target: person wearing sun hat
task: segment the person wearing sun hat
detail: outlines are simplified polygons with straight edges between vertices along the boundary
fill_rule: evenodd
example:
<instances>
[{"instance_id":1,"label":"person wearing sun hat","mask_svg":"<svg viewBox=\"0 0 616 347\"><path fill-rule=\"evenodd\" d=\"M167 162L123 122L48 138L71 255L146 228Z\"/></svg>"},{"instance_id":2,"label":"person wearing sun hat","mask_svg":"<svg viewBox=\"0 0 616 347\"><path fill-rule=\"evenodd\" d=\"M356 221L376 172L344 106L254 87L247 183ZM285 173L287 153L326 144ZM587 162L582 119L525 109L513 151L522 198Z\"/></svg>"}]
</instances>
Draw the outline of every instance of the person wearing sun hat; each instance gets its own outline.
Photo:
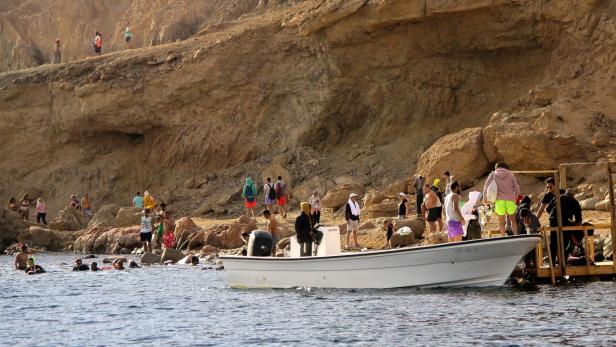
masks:
<instances>
[{"instance_id":1,"label":"person wearing sun hat","mask_svg":"<svg viewBox=\"0 0 616 347\"><path fill-rule=\"evenodd\" d=\"M358 243L357 238L357 231L359 226L360 216L361 211L359 205L359 203L355 200L358 194L354 193L350 193L348 201L345 208L345 218L347 222L347 240L346 247L350 249L350 240L351 232L353 235L354 247L360 248L361 247Z\"/></svg>"}]
</instances>

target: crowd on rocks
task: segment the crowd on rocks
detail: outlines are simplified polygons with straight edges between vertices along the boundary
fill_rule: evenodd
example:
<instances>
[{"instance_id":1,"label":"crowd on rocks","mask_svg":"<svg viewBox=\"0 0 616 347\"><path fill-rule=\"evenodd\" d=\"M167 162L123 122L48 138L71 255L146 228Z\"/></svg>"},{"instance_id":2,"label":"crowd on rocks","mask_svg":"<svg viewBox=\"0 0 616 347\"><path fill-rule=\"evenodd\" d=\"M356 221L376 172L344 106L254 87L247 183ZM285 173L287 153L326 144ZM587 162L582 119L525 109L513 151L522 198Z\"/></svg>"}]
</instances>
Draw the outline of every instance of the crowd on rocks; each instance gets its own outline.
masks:
<instances>
[{"instance_id":1,"label":"crowd on rocks","mask_svg":"<svg viewBox=\"0 0 616 347\"><path fill-rule=\"evenodd\" d=\"M29 195L26 193L18 203L15 197L10 197L7 205L8 209L19 213L24 221L30 221L30 210L33 202ZM76 195L71 195L70 200L67 205L70 207L80 211L88 220L92 218L92 208L88 194L89 193L84 193L81 200L78 199ZM47 206L43 197L37 197L34 212L37 224L47 225L46 215L47 217Z\"/></svg>"},{"instance_id":2,"label":"crowd on rocks","mask_svg":"<svg viewBox=\"0 0 616 347\"><path fill-rule=\"evenodd\" d=\"M95 30L94 38L92 42L94 53L96 55L101 55L103 47L103 35L101 31ZM133 48L133 32L130 23L126 21L125 27L123 33L125 44L127 49ZM62 54L61 43L60 38L56 38L55 43L54 51L54 55L52 60L54 64L58 64L62 62Z\"/></svg>"}]
</instances>

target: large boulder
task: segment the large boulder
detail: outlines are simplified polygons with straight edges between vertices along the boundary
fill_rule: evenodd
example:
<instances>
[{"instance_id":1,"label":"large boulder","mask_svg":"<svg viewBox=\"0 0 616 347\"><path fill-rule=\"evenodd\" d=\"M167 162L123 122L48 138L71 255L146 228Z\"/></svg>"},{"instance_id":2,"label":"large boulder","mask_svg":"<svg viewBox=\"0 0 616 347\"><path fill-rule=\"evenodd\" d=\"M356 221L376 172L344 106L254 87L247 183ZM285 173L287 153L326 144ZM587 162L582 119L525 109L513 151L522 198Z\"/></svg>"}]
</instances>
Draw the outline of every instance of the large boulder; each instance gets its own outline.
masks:
<instances>
[{"instance_id":1,"label":"large boulder","mask_svg":"<svg viewBox=\"0 0 616 347\"><path fill-rule=\"evenodd\" d=\"M340 185L334 188L329 190L326 195L322 199L322 207L335 209L345 205L349 198L350 193L355 193L360 195L364 193L364 189L363 185L350 183L352 184L346 184Z\"/></svg>"},{"instance_id":2,"label":"large boulder","mask_svg":"<svg viewBox=\"0 0 616 347\"><path fill-rule=\"evenodd\" d=\"M368 216L375 217L379 217L396 216L398 212L398 206L399 202L392 199L387 199L377 204L374 204L369 206L364 209Z\"/></svg>"},{"instance_id":3,"label":"large boulder","mask_svg":"<svg viewBox=\"0 0 616 347\"><path fill-rule=\"evenodd\" d=\"M610 201L611 200L607 199L596 203L595 208L596 210L601 211L608 212L610 209Z\"/></svg>"},{"instance_id":4,"label":"large boulder","mask_svg":"<svg viewBox=\"0 0 616 347\"><path fill-rule=\"evenodd\" d=\"M484 154L483 147L483 132L481 128L467 128L458 132L444 136L438 140L422 154L418 163L417 172L427 178L427 182L431 182L433 178L440 178L444 171L450 171L463 186L471 186L477 178L483 176L489 169L489 162Z\"/></svg>"},{"instance_id":5,"label":"large boulder","mask_svg":"<svg viewBox=\"0 0 616 347\"><path fill-rule=\"evenodd\" d=\"M23 221L18 213L7 209L3 207L0 207L0 254L2 254L8 246L16 241L19 234L26 230L27 224Z\"/></svg>"},{"instance_id":6,"label":"large boulder","mask_svg":"<svg viewBox=\"0 0 616 347\"><path fill-rule=\"evenodd\" d=\"M425 238L425 243L429 245L439 244L448 242L448 236L447 232L441 232L432 232L425 235L424 240Z\"/></svg>"},{"instance_id":7,"label":"large boulder","mask_svg":"<svg viewBox=\"0 0 616 347\"><path fill-rule=\"evenodd\" d=\"M406 219L402 220L395 220L395 231L403 227L410 227L413 232L415 239L419 239L422 238L426 227L425 221L417 219Z\"/></svg>"},{"instance_id":8,"label":"large boulder","mask_svg":"<svg viewBox=\"0 0 616 347\"><path fill-rule=\"evenodd\" d=\"M84 229L87 225L87 219L83 215L81 211L68 206L59 211L57 216L49 223L49 228L55 230L75 231Z\"/></svg>"},{"instance_id":9,"label":"large boulder","mask_svg":"<svg viewBox=\"0 0 616 347\"><path fill-rule=\"evenodd\" d=\"M142 213L142 209L133 207L123 207L118 210L114 221L113 226L118 227L127 227L141 224L140 223Z\"/></svg>"},{"instance_id":10,"label":"large boulder","mask_svg":"<svg viewBox=\"0 0 616 347\"><path fill-rule=\"evenodd\" d=\"M161 262L161 258L160 256L149 252L145 252L142 256L140 260L141 263L144 264L152 264L159 263Z\"/></svg>"},{"instance_id":11,"label":"large boulder","mask_svg":"<svg viewBox=\"0 0 616 347\"><path fill-rule=\"evenodd\" d=\"M593 198L589 198L579 202L582 209L583 210L595 210L596 206L599 201L599 199L594 197Z\"/></svg>"},{"instance_id":12,"label":"large boulder","mask_svg":"<svg viewBox=\"0 0 616 347\"><path fill-rule=\"evenodd\" d=\"M94 214L92 218L89 222L87 228L90 229L97 227L112 227L116 226L116 221L115 219L119 209L119 206L115 204L106 204L101 206L99 210Z\"/></svg>"},{"instance_id":13,"label":"large boulder","mask_svg":"<svg viewBox=\"0 0 616 347\"><path fill-rule=\"evenodd\" d=\"M407 191L409 183L406 179L399 179L389 184L385 189L385 195L389 197L397 197L402 191L402 193L406 193L409 191Z\"/></svg>"},{"instance_id":14,"label":"large boulder","mask_svg":"<svg viewBox=\"0 0 616 347\"><path fill-rule=\"evenodd\" d=\"M30 226L29 229L19 234L18 241L27 244L31 247L35 248L44 249L48 251L64 251L71 250L76 239L84 233L83 231L61 231L46 229L39 226Z\"/></svg>"},{"instance_id":15,"label":"large boulder","mask_svg":"<svg viewBox=\"0 0 616 347\"><path fill-rule=\"evenodd\" d=\"M107 254L121 254L122 249L132 250L141 246L140 235L140 226L131 226L133 227L111 228L94 228L87 231L74 242L74 251L86 254L96 253Z\"/></svg>"},{"instance_id":16,"label":"large boulder","mask_svg":"<svg viewBox=\"0 0 616 347\"><path fill-rule=\"evenodd\" d=\"M178 249L185 249L185 242L187 242L192 234L197 232L201 230L194 222L191 218L187 217L183 217L177 221L175 226L174 235Z\"/></svg>"},{"instance_id":17,"label":"large boulder","mask_svg":"<svg viewBox=\"0 0 616 347\"><path fill-rule=\"evenodd\" d=\"M372 205L380 203L388 197L383 193L379 191L372 191L365 194L363 200L363 205L364 207L368 207Z\"/></svg>"},{"instance_id":18,"label":"large boulder","mask_svg":"<svg viewBox=\"0 0 616 347\"><path fill-rule=\"evenodd\" d=\"M186 256L185 255L182 251L172 248L166 248L163 252L161 258L161 262L165 262L169 260L173 262L174 263L176 263Z\"/></svg>"},{"instance_id":19,"label":"large boulder","mask_svg":"<svg viewBox=\"0 0 616 347\"><path fill-rule=\"evenodd\" d=\"M397 232L394 232L390 240L391 246L394 247L406 247L412 245L416 243L416 240L413 233L411 233L407 235L401 235Z\"/></svg>"}]
</instances>

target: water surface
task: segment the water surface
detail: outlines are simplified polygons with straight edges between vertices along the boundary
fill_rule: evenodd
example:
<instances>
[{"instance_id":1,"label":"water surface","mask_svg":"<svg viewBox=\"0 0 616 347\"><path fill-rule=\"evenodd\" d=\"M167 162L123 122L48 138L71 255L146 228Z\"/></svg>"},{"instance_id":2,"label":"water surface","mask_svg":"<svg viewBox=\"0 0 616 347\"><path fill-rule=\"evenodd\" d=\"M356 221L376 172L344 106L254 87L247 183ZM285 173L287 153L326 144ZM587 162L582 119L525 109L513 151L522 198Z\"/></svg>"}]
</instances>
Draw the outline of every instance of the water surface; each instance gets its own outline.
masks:
<instances>
[{"instance_id":1,"label":"water surface","mask_svg":"<svg viewBox=\"0 0 616 347\"><path fill-rule=\"evenodd\" d=\"M477 345L496 346L528 345L616 346L616 282L582 283L556 287L541 286L538 291L529 292L511 288L448 290L397 289L393 290L237 290L227 288L223 272L181 265L148 267L115 271L72 273L71 254L41 254L36 259L49 272L42 275L28 276L12 269L14 257L0 256L0 315L0 346L229 346L252 345L285 346L291 345L314 346L326 345L389 346L406 345L453 346ZM96 261L102 266L101 256Z\"/></svg>"}]
</instances>

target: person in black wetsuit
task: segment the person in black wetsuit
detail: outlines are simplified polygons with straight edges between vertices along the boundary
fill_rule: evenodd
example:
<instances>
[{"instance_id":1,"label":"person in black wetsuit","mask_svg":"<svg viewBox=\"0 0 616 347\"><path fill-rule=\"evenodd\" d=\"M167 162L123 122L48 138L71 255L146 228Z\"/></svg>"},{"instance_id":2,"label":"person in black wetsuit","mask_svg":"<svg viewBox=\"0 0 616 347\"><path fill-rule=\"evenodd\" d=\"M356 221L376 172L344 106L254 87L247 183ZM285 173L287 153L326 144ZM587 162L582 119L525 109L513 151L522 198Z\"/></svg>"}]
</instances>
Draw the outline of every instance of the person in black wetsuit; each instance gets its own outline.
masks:
<instances>
[{"instance_id":1,"label":"person in black wetsuit","mask_svg":"<svg viewBox=\"0 0 616 347\"><path fill-rule=\"evenodd\" d=\"M295 229L298 242L300 246L300 257L308 256L312 256L312 243L314 242L315 234L314 226L312 221L310 212L311 212L310 204L306 202L303 202L300 204L302 212L296 219L295 224Z\"/></svg>"},{"instance_id":2,"label":"person in black wetsuit","mask_svg":"<svg viewBox=\"0 0 616 347\"><path fill-rule=\"evenodd\" d=\"M582 210L578 201L570 195L565 194L565 190L560 189L560 199L562 218L562 226L576 226L582 224ZM580 245L583 237L583 231L580 238L580 231L563 231L563 244L565 248L565 260L567 257L574 245ZM555 194L553 198L546 207L546 211L549 211L549 219L550 227L557 227L558 225L556 202L556 197ZM557 231L553 230L551 234L550 248L554 264L558 256L557 252L558 248L557 237Z\"/></svg>"},{"instance_id":3,"label":"person in black wetsuit","mask_svg":"<svg viewBox=\"0 0 616 347\"><path fill-rule=\"evenodd\" d=\"M90 269L87 264L83 264L83 263L81 258L76 258L74 264L73 271L89 271Z\"/></svg>"},{"instance_id":4,"label":"person in black wetsuit","mask_svg":"<svg viewBox=\"0 0 616 347\"><path fill-rule=\"evenodd\" d=\"M40 265L36 265L33 257L29 257L27 261L27 266L25 270L26 275L31 275L45 273L45 271Z\"/></svg>"}]
</instances>

